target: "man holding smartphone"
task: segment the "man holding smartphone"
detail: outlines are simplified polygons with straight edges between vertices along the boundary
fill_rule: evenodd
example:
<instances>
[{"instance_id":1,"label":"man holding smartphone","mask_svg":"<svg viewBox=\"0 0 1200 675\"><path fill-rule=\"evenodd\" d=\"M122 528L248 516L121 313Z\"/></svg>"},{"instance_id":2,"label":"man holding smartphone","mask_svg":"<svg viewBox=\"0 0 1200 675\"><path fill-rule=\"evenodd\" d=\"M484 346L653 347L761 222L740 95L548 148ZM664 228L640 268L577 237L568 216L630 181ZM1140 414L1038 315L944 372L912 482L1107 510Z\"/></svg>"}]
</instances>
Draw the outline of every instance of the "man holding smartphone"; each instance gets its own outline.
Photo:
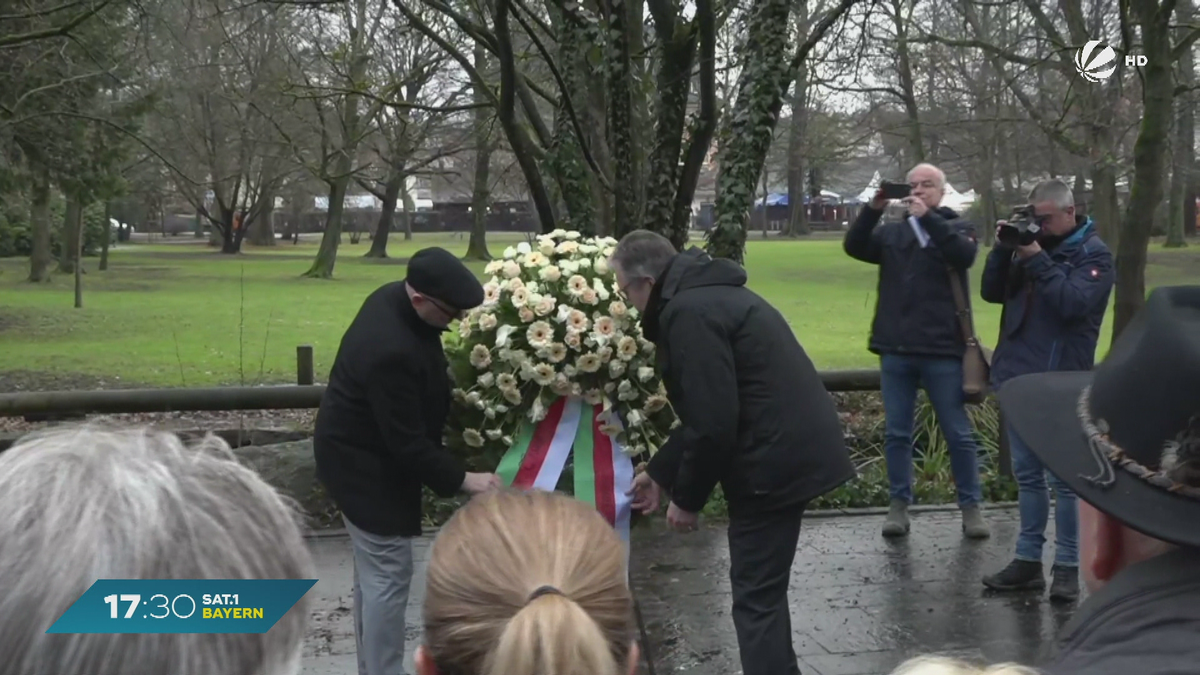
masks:
<instances>
[{"instance_id":1,"label":"man holding smartphone","mask_svg":"<svg viewBox=\"0 0 1200 675\"><path fill-rule=\"evenodd\" d=\"M907 185L885 183L851 226L844 239L844 249L850 257L879 266L877 305L868 349L881 357L881 389L885 411L885 455L890 486L891 506L882 531L885 537L900 537L909 534L908 506L912 503L914 414L918 389L925 389L948 444L964 535L977 540L991 536L980 509L982 498L978 472L978 449L964 403L962 361L965 349L949 274L959 278L965 297L969 297L968 271L976 258L977 246L973 225L942 204L945 182L944 172L930 164L919 164L908 173ZM889 200L900 198L907 210L903 220L879 224Z\"/></svg>"}]
</instances>

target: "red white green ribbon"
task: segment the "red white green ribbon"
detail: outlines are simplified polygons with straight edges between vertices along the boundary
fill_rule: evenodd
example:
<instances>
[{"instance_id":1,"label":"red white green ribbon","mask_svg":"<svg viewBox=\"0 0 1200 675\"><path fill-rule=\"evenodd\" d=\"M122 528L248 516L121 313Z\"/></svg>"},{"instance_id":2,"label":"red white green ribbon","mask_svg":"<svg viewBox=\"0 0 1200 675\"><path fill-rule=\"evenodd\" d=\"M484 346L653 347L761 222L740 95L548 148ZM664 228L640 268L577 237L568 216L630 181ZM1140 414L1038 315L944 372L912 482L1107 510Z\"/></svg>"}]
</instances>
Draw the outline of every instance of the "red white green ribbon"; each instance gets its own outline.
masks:
<instances>
[{"instance_id":1,"label":"red white green ribbon","mask_svg":"<svg viewBox=\"0 0 1200 675\"><path fill-rule=\"evenodd\" d=\"M628 541L631 509L631 499L625 494L632 484L634 471L631 458L625 455L616 439L601 430L603 405L587 405L580 397L561 397L552 404L543 420L535 424L527 422L522 425L511 447L501 460L496 471L507 485L523 489L554 491L569 455L574 451L574 476L575 498L593 505L617 530L623 541Z\"/></svg>"}]
</instances>

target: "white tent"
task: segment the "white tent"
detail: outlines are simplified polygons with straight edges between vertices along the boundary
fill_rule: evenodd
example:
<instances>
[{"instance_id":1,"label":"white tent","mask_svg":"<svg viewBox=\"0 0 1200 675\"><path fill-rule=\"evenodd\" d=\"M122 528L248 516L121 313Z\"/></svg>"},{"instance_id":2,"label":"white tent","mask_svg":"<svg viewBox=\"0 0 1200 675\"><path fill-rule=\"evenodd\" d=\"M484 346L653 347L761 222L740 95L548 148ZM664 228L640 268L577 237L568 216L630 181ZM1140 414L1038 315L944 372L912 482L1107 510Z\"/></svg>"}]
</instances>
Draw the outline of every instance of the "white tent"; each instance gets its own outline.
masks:
<instances>
[{"instance_id":1,"label":"white tent","mask_svg":"<svg viewBox=\"0 0 1200 675\"><path fill-rule=\"evenodd\" d=\"M973 190L963 193L958 192L948 181L945 186L942 205L960 212L970 207L977 198Z\"/></svg>"},{"instance_id":2,"label":"white tent","mask_svg":"<svg viewBox=\"0 0 1200 675\"><path fill-rule=\"evenodd\" d=\"M880 172L875 171L870 182L852 201L862 203L866 203L870 201L878 190L881 180Z\"/></svg>"}]
</instances>

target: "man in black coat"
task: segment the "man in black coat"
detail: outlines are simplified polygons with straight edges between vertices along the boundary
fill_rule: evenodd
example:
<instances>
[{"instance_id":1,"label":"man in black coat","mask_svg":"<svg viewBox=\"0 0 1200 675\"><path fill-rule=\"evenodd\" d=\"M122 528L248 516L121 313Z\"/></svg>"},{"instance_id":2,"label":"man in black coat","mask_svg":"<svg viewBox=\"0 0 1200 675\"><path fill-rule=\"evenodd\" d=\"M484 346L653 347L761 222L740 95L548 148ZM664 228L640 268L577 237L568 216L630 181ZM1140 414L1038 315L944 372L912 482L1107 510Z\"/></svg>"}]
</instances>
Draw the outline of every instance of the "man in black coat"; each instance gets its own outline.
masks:
<instances>
[{"instance_id":1,"label":"man in black coat","mask_svg":"<svg viewBox=\"0 0 1200 675\"><path fill-rule=\"evenodd\" d=\"M905 537L910 531L908 508L913 500L913 426L918 389L924 389L947 442L964 535L977 540L991 536L981 511L982 492L978 472L978 447L964 403L962 361L966 347L950 277L958 278L965 303L969 297L968 271L978 253L973 225L942 204L946 182L943 172L930 164L919 164L907 174L912 194L903 200L907 212L903 219L880 224L888 201L881 189L863 209L845 236L844 251L852 258L879 266L877 303L868 350L880 356L881 393L885 411L885 454L892 503L881 533L886 537Z\"/></svg>"},{"instance_id":2,"label":"man in black coat","mask_svg":"<svg viewBox=\"0 0 1200 675\"><path fill-rule=\"evenodd\" d=\"M316 419L314 446L318 478L341 511L354 549L354 607L359 675L404 675L405 614L413 569L412 538L421 535L422 484L444 497L460 491L475 494L502 485L497 475L465 472L459 461L441 445L451 398L451 385L440 335L450 323L483 301L483 288L473 274L451 253L436 247L418 251L409 262L407 279L385 285L369 295L342 339Z\"/></svg>"},{"instance_id":3,"label":"man in black coat","mask_svg":"<svg viewBox=\"0 0 1200 675\"><path fill-rule=\"evenodd\" d=\"M730 260L712 258L697 248L679 254L665 237L641 229L623 237L611 257L619 292L641 312L643 333L656 344L656 356L670 399L681 423L634 481L634 507L646 513L657 510L663 490L671 495L666 519L676 530L692 530L714 487L720 482L728 505L733 615L744 675L799 675L793 646L787 591L805 504L855 476L835 404L782 314L746 287L746 270Z\"/></svg>"}]
</instances>

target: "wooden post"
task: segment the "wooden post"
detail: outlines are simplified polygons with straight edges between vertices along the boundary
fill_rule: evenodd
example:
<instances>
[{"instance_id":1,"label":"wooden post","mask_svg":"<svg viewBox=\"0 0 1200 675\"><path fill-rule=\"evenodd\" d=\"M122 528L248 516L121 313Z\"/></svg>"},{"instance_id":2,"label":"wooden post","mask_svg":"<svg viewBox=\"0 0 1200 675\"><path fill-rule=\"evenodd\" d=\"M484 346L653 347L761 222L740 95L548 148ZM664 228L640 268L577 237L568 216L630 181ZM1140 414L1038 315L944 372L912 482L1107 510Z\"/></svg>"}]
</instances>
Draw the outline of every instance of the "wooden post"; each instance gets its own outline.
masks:
<instances>
[{"instance_id":1,"label":"wooden post","mask_svg":"<svg viewBox=\"0 0 1200 675\"><path fill-rule=\"evenodd\" d=\"M998 461L998 471L1001 476L1008 478L1013 478L1011 455L1006 421L1002 412L999 412L999 421L998 452L997 463Z\"/></svg>"},{"instance_id":2,"label":"wooden post","mask_svg":"<svg viewBox=\"0 0 1200 675\"><path fill-rule=\"evenodd\" d=\"M75 226L77 232L77 236L75 249L72 253L75 262L74 267L74 308L82 308L83 304L82 289L82 253L84 237L84 226L82 214L83 208L81 205L77 214L77 220Z\"/></svg>"},{"instance_id":3,"label":"wooden post","mask_svg":"<svg viewBox=\"0 0 1200 675\"><path fill-rule=\"evenodd\" d=\"M309 345L299 345L296 350L297 356L297 385L310 385L314 384L313 346Z\"/></svg>"}]
</instances>

